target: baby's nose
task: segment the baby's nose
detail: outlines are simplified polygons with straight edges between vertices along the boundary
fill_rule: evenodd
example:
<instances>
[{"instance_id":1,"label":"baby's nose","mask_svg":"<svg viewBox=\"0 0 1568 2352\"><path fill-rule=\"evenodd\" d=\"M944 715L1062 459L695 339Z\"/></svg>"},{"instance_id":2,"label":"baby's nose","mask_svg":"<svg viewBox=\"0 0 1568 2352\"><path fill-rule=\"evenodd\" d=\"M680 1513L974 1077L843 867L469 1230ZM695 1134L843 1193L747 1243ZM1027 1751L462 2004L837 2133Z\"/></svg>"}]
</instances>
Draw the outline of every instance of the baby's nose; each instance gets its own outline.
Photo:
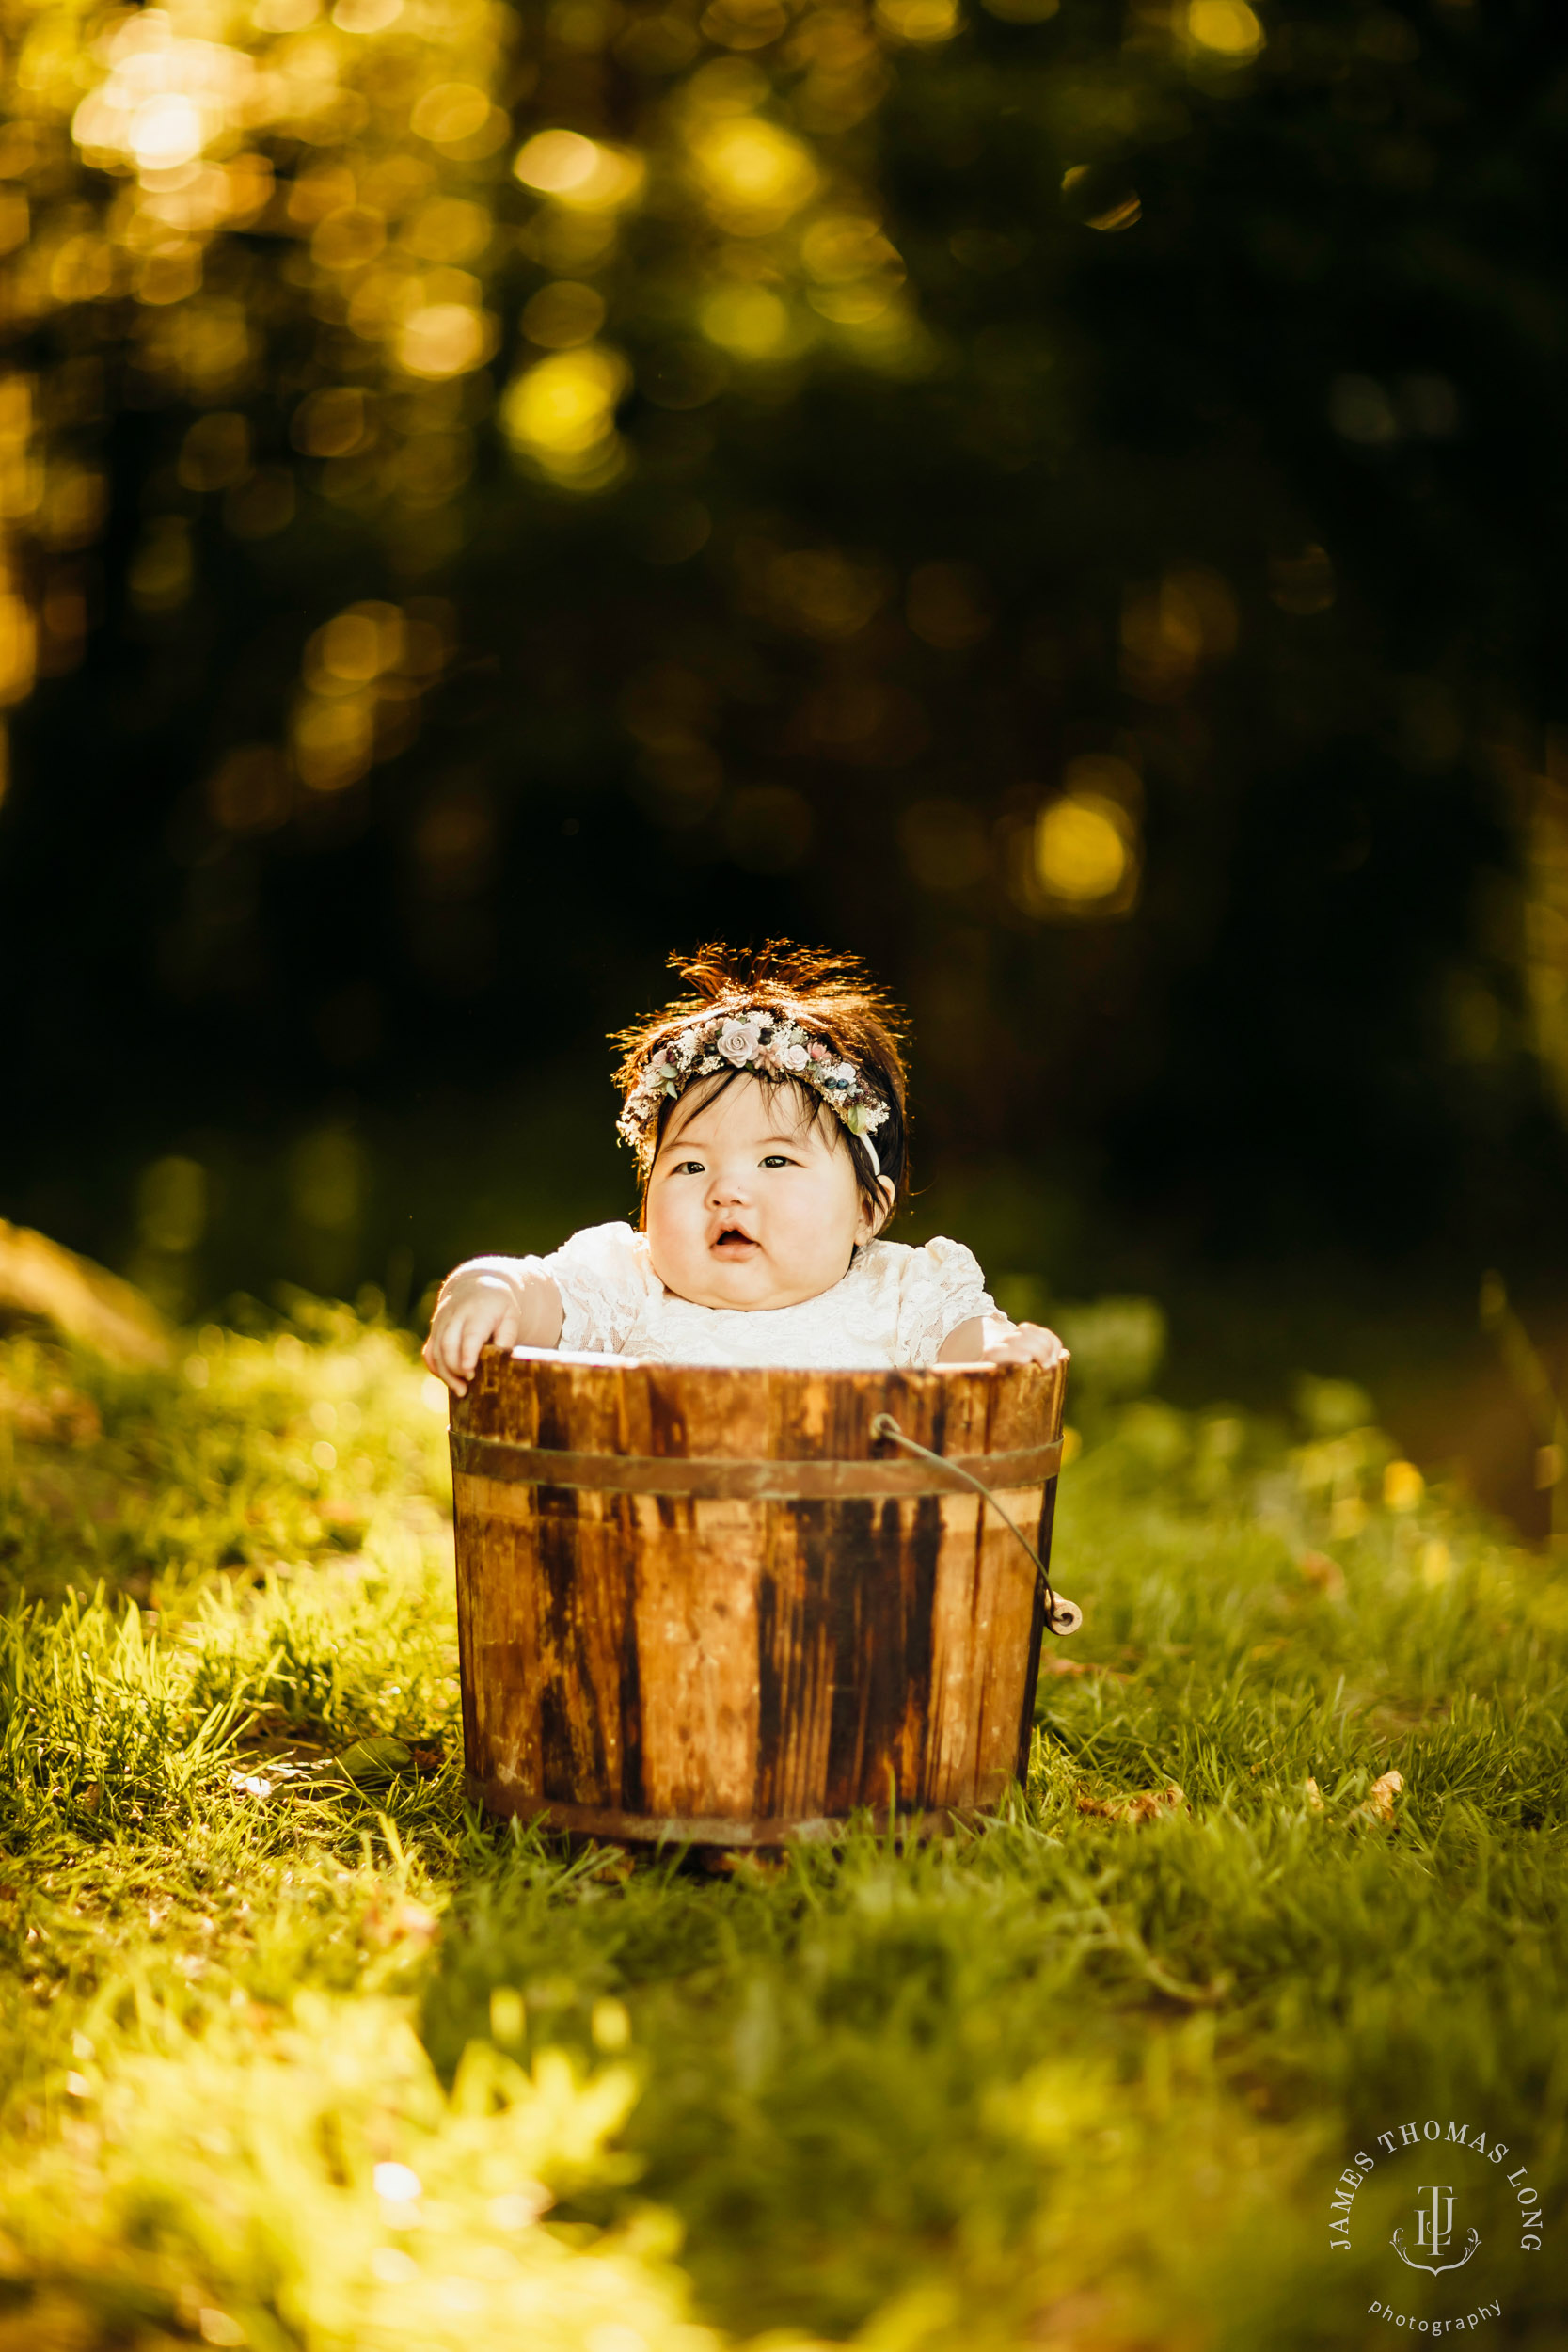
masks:
<instances>
[{"instance_id":1,"label":"baby's nose","mask_svg":"<svg viewBox=\"0 0 1568 2352\"><path fill-rule=\"evenodd\" d=\"M744 1176L736 1171L721 1169L715 1172L710 1184L710 1199L717 1203L735 1203L747 1198Z\"/></svg>"}]
</instances>

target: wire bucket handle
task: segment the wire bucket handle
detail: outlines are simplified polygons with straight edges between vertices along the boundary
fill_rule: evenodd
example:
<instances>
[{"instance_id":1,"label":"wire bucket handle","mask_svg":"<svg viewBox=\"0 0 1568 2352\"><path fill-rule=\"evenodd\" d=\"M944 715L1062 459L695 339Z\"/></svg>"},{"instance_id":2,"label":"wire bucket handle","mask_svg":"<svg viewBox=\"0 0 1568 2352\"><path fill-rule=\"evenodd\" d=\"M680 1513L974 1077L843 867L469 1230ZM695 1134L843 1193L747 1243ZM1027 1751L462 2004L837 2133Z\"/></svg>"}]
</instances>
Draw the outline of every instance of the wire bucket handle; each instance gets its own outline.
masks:
<instances>
[{"instance_id":1,"label":"wire bucket handle","mask_svg":"<svg viewBox=\"0 0 1568 2352\"><path fill-rule=\"evenodd\" d=\"M1083 1611L1076 1603L1054 1593L1045 1563L991 1488L956 1462L935 1453L907 1437L893 1415L882 1411L874 1418L870 1425L873 1438L892 1441L970 1486L995 1510L1033 1563L1045 1605L1045 1623L1053 1635L1064 1638L1077 1631L1083 1623Z\"/></svg>"}]
</instances>

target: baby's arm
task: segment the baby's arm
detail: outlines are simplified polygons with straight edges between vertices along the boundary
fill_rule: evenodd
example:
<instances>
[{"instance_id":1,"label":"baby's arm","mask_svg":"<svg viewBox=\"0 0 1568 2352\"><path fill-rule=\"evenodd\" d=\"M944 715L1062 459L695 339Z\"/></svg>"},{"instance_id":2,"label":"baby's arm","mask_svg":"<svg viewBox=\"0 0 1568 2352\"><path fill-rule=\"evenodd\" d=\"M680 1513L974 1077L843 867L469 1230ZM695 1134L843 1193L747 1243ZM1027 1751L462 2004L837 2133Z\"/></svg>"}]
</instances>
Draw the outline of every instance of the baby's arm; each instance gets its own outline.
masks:
<instances>
[{"instance_id":1,"label":"baby's arm","mask_svg":"<svg viewBox=\"0 0 1568 2352\"><path fill-rule=\"evenodd\" d=\"M968 1320L947 1335L938 1353L938 1362L1035 1362L1048 1367L1059 1361L1066 1350L1057 1335L1042 1327L1027 1322L1014 1326L1006 1316L996 1313Z\"/></svg>"},{"instance_id":2,"label":"baby's arm","mask_svg":"<svg viewBox=\"0 0 1568 2352\"><path fill-rule=\"evenodd\" d=\"M447 1279L438 1296L422 1359L457 1396L465 1395L483 1345L553 1348L560 1344L564 1316L562 1296L554 1280L520 1261L498 1256L467 1261Z\"/></svg>"}]
</instances>

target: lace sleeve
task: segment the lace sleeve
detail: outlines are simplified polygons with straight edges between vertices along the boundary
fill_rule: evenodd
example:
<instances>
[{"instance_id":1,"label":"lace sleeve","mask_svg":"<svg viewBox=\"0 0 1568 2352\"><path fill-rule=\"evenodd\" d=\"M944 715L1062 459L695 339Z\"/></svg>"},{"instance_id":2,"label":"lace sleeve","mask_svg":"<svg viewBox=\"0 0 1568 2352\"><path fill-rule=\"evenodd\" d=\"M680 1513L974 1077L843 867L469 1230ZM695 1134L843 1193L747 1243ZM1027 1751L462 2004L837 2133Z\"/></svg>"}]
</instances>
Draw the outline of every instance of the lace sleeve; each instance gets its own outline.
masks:
<instances>
[{"instance_id":1,"label":"lace sleeve","mask_svg":"<svg viewBox=\"0 0 1568 2352\"><path fill-rule=\"evenodd\" d=\"M961 1243L940 1237L911 1250L900 1288L897 1337L898 1361L920 1366L934 1363L947 1336L970 1320L996 1312L994 1301L985 1288L983 1273L973 1252Z\"/></svg>"},{"instance_id":2,"label":"lace sleeve","mask_svg":"<svg viewBox=\"0 0 1568 2352\"><path fill-rule=\"evenodd\" d=\"M608 1223L575 1232L558 1250L536 1262L539 1271L556 1282L564 1311L560 1347L565 1351L613 1354L621 1352L655 1281L648 1262L645 1241L626 1223Z\"/></svg>"}]
</instances>

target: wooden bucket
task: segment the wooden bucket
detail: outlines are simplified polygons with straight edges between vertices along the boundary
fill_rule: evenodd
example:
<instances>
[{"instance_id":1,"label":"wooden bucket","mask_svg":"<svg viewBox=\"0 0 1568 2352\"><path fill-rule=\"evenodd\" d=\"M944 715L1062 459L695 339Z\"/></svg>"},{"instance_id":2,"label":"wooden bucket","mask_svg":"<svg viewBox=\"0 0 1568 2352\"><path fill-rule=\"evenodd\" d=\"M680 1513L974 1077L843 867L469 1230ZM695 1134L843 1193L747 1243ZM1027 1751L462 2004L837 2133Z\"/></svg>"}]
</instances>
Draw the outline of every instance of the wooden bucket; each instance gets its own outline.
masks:
<instances>
[{"instance_id":1,"label":"wooden bucket","mask_svg":"<svg viewBox=\"0 0 1568 2352\"><path fill-rule=\"evenodd\" d=\"M692 1367L542 1351L488 1349L451 1416L459 1630L468 1794L488 1808L615 1840L755 1848L832 1836L859 1807L917 1834L945 1825L952 1813L991 1804L1026 1764L1044 1613L1036 1569L1007 1526L971 1490L871 1432L885 1412L918 1444L964 1462L994 1489L1048 1562L1065 1389L1065 1365L849 1372Z\"/></svg>"}]
</instances>

